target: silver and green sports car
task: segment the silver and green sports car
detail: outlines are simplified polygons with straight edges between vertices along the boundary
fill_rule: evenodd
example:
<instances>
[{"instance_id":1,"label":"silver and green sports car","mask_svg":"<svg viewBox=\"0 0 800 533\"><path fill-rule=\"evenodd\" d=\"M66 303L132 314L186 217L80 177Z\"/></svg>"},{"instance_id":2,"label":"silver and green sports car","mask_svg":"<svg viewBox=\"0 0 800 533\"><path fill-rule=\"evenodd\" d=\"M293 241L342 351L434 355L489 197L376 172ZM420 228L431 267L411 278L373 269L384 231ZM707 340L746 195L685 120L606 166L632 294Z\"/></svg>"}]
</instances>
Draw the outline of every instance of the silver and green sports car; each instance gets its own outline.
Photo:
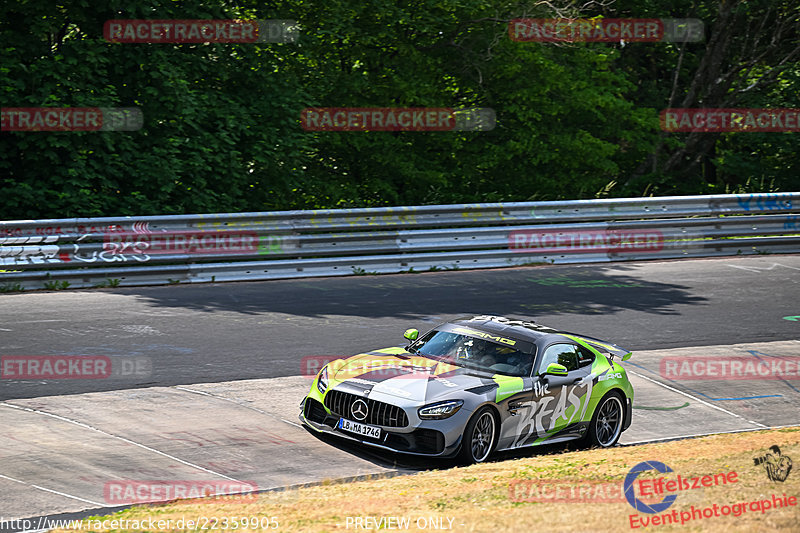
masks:
<instances>
[{"instance_id":1,"label":"silver and green sports car","mask_svg":"<svg viewBox=\"0 0 800 533\"><path fill-rule=\"evenodd\" d=\"M314 378L310 391L301 404L300 421L315 431L333 434L386 450L410 454L445 457L458 456L467 463L485 461L494 450L505 450L582 438L589 446L612 447L631 422L633 390L624 368L613 358L629 359L631 353L613 344L576 334L559 331L531 321L484 315L465 317L442 324L421 336L415 328L405 331L408 346L383 349L329 362Z\"/></svg>"}]
</instances>

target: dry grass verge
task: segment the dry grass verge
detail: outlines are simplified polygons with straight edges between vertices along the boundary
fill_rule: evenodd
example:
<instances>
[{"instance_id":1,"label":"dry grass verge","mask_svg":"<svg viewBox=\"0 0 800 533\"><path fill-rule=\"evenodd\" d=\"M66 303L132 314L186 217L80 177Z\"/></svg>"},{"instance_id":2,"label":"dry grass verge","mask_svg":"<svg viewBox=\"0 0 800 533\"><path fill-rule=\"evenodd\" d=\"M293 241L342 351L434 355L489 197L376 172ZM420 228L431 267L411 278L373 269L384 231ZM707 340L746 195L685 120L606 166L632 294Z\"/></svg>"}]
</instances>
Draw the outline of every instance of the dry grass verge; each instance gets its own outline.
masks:
<instances>
[{"instance_id":1,"label":"dry grass verge","mask_svg":"<svg viewBox=\"0 0 800 533\"><path fill-rule=\"evenodd\" d=\"M719 435L673 442L600 450L586 450L544 455L536 455L461 468L424 472L413 475L338 484L332 483L282 492L262 494L255 503L173 503L165 505L135 507L101 519L141 520L145 519L200 520L204 517L243 517L276 518L279 525L276 531L309 532L350 531L385 530L438 531L483 532L547 531L552 532L601 532L642 531L631 528L630 517L638 512L626 502L602 503L543 503L512 501L510 485L521 480L566 481L578 485L593 481L620 484L633 466L644 461L661 461L675 471L663 477L674 480L678 474L685 478L735 471L737 482L678 492L677 499L669 509L657 515L638 513L642 517L661 516L708 507L771 499L773 495L798 498L797 505L762 511L749 509L740 516L718 516L669 525L650 525L646 531L743 531L752 532L800 531L800 427L755 432ZM770 480L763 465L756 465L753 458L766 454L773 445L780 446L782 454L795 460L796 464L784 482ZM406 519L408 526L387 520L390 516ZM150 531L185 530L174 528L170 529L143 528ZM656 478L651 472L641 478ZM370 516L378 522L363 520ZM230 521L227 530L234 530ZM246 531L262 530L237 528ZM357 517L362 519L358 528Z\"/></svg>"}]
</instances>

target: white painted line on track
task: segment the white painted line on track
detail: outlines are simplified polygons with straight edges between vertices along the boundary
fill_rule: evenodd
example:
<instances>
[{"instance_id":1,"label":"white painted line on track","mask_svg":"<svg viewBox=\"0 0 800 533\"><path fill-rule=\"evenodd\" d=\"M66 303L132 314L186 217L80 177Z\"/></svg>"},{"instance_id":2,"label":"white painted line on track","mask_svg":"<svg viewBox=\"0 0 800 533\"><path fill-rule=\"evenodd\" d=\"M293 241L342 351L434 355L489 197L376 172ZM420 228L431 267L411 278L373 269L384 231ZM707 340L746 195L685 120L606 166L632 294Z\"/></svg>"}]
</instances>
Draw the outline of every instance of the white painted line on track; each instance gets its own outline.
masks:
<instances>
[{"instance_id":1,"label":"white painted line on track","mask_svg":"<svg viewBox=\"0 0 800 533\"><path fill-rule=\"evenodd\" d=\"M33 484L7 476L0 474L0 478L8 480L28 486L47 492L55 494L87 503L88 503L102 507L105 505L103 504L61 492L50 489L37 485Z\"/></svg>"},{"instance_id":2,"label":"white painted line on track","mask_svg":"<svg viewBox=\"0 0 800 533\"><path fill-rule=\"evenodd\" d=\"M284 422L297 427L302 428L302 426L285 419L279 418L272 414L235 399L203 391L188 388L180 386L175 386L174 389L176 389L187 392L206 396L233 403L242 407L253 410L261 414L275 418L276 418Z\"/></svg>"},{"instance_id":3,"label":"white painted line on track","mask_svg":"<svg viewBox=\"0 0 800 533\"><path fill-rule=\"evenodd\" d=\"M725 413L734 417L739 418L751 424L759 426L765 429L769 429L769 426L753 421L747 419L737 414L715 405L665 384L661 382L638 373L628 369L627 372L658 385L659 385L669 390L694 400L707 406Z\"/></svg>"},{"instance_id":4,"label":"white painted line on track","mask_svg":"<svg viewBox=\"0 0 800 533\"><path fill-rule=\"evenodd\" d=\"M621 444L618 446L634 446L646 444L668 442L672 441L711 436L727 434L734 434L759 431L764 430L760 428L749 428L745 429L708 433L704 433L662 438L650 439ZM769 426L765 428L771 430L800 427L800 425L783 425L779 426Z\"/></svg>"},{"instance_id":5,"label":"white painted line on track","mask_svg":"<svg viewBox=\"0 0 800 533\"><path fill-rule=\"evenodd\" d=\"M6 407L42 415L79 426L122 441L188 466L225 479L242 483L242 481L229 477L223 474L189 462L134 441L102 430L84 423L71 419L43 411L39 410L15 405L4 402L0 402L0 406Z\"/></svg>"},{"instance_id":6,"label":"white painted line on track","mask_svg":"<svg viewBox=\"0 0 800 533\"><path fill-rule=\"evenodd\" d=\"M278 418L267 412L232 398L230 398L207 392L188 388L181 386L174 386L173 388L178 390L209 397L230 402L240 406L274 418Z\"/></svg>"},{"instance_id":7,"label":"white painted line on track","mask_svg":"<svg viewBox=\"0 0 800 533\"><path fill-rule=\"evenodd\" d=\"M27 320L12 322L8 322L6 323L12 324L35 323L61 322L66 322L69 320L67 319L40 319L38 320Z\"/></svg>"},{"instance_id":8,"label":"white painted line on track","mask_svg":"<svg viewBox=\"0 0 800 533\"><path fill-rule=\"evenodd\" d=\"M778 266L795 270L800 270L800 268L790 266L777 263L772 263L772 265L768 267L757 267L759 266L748 267L737 265L728 264L727 266L747 271L759 273L765 271L769 271L774 270L776 266Z\"/></svg>"}]
</instances>

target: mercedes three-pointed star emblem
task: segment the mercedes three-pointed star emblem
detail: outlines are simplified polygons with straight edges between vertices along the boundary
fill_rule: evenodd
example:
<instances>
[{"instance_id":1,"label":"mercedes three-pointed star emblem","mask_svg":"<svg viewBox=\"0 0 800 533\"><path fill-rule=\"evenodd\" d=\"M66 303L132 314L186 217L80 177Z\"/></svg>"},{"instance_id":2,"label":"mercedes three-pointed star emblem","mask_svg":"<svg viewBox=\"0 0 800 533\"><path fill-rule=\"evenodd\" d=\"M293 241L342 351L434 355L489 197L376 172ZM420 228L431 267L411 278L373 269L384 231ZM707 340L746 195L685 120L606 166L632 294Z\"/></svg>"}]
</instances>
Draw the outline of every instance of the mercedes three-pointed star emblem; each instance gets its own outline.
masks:
<instances>
[{"instance_id":1,"label":"mercedes three-pointed star emblem","mask_svg":"<svg viewBox=\"0 0 800 533\"><path fill-rule=\"evenodd\" d=\"M367 403L360 399L357 399L352 403L351 408L351 414L355 420L360 421L364 421L368 414L368 408Z\"/></svg>"}]
</instances>

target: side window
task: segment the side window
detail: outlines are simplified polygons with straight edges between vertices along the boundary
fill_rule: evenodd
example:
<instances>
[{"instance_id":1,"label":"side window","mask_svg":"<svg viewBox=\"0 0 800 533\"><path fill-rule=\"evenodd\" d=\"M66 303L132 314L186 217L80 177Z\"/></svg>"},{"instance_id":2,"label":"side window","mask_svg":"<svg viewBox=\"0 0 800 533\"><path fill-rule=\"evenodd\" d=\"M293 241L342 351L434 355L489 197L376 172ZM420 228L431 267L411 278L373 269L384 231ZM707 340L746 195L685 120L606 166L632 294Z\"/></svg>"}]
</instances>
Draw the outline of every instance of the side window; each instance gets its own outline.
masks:
<instances>
[{"instance_id":1,"label":"side window","mask_svg":"<svg viewBox=\"0 0 800 533\"><path fill-rule=\"evenodd\" d=\"M550 346L545 351L539 369L540 374L545 371L549 364L554 363L560 364L566 367L568 371L579 369L579 353L576 346L569 344L555 344Z\"/></svg>"},{"instance_id":2,"label":"side window","mask_svg":"<svg viewBox=\"0 0 800 533\"><path fill-rule=\"evenodd\" d=\"M578 346L578 367L581 368L591 365L595 359L595 354L588 349L582 346Z\"/></svg>"}]
</instances>

